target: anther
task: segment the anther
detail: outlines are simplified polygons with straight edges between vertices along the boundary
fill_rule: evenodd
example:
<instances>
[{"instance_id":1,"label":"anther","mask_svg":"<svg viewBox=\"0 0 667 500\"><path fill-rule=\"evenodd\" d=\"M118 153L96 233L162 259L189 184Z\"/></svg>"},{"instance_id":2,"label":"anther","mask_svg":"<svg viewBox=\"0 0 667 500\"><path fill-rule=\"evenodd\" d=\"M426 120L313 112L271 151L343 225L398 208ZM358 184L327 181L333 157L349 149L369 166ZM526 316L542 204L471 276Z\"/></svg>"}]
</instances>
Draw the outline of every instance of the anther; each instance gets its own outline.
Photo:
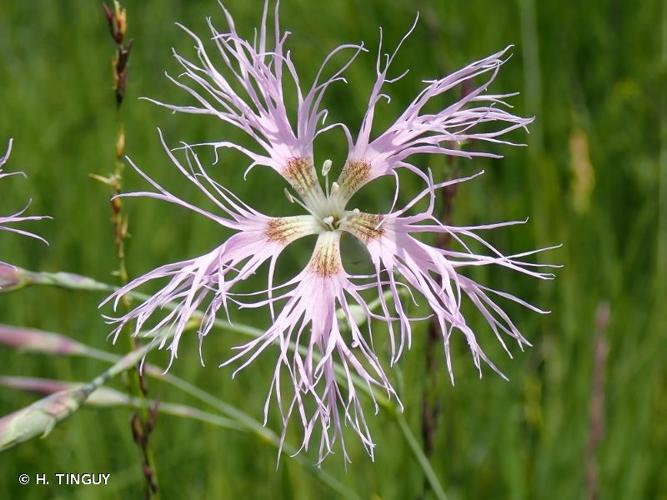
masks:
<instances>
[{"instance_id":1,"label":"anther","mask_svg":"<svg viewBox=\"0 0 667 500\"><path fill-rule=\"evenodd\" d=\"M324 161L322 168L322 176L325 177L327 176L332 166L332 160L328 159Z\"/></svg>"},{"instance_id":2,"label":"anther","mask_svg":"<svg viewBox=\"0 0 667 500\"><path fill-rule=\"evenodd\" d=\"M335 194L339 191L340 187L340 186L337 182L333 182L331 188L331 194Z\"/></svg>"},{"instance_id":3,"label":"anther","mask_svg":"<svg viewBox=\"0 0 667 500\"><path fill-rule=\"evenodd\" d=\"M295 203L295 200L293 196L287 188L284 188L284 193L287 199L290 203Z\"/></svg>"}]
</instances>

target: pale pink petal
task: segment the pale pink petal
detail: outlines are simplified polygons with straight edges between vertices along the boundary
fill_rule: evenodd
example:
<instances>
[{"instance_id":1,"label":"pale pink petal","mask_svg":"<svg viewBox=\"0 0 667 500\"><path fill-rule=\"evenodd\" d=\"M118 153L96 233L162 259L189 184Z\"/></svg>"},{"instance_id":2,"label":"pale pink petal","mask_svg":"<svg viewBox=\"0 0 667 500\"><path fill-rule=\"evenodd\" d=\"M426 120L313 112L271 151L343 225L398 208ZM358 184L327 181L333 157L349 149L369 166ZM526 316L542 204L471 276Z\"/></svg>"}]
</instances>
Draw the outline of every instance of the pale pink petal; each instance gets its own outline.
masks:
<instances>
[{"instance_id":1,"label":"pale pink petal","mask_svg":"<svg viewBox=\"0 0 667 500\"><path fill-rule=\"evenodd\" d=\"M404 40L414 29L414 24L393 53L387 56L385 64L381 62L382 52L381 41L378 53L376 82L372 90L366 113L356 140L348 133L349 151L345 166L338 181L346 201L360 188L377 177L389 175L397 168L407 168L423 177L423 173L406 160L415 154L440 154L467 158L480 157L499 158L497 154L478 149L482 142L516 145L501 137L518 128L526 129L534 118L523 118L512 114L504 108L512 108L504 99L513 95L491 95L486 92L504 63L509 47L437 80L427 81L426 86L392 125L373 140L371 134L377 105L386 95L382 93L384 85L397 80L388 77L388 70ZM425 106L444 94L460 92L456 102L435 113L424 112ZM487 123L495 125L492 129L485 127ZM480 85L475 80L479 78L484 79Z\"/></svg>"},{"instance_id":2,"label":"pale pink petal","mask_svg":"<svg viewBox=\"0 0 667 500\"><path fill-rule=\"evenodd\" d=\"M40 240L46 244L49 244L43 238L31 232L11 226L14 224L23 222L40 220L48 218L44 216L27 216L23 215L29 207L30 203L29 201L28 204L21 210L5 216L0 215L0 231L10 232L24 236ZM0 157L0 179L16 175L24 175L20 172L8 173L3 172L3 167L9 159L11 153L13 141L10 139L7 149L4 155Z\"/></svg>"},{"instance_id":3,"label":"pale pink petal","mask_svg":"<svg viewBox=\"0 0 667 500\"><path fill-rule=\"evenodd\" d=\"M244 131L259 145L262 153L225 140L203 143L219 148L233 148L247 155L252 161L251 167L258 165L271 167L284 176L297 191L312 189L319 190L319 185L313 182L316 177L313 164L313 142L327 113L320 106L325 92L332 83L344 80L341 75L363 48L361 45L343 45L333 50L325 60L308 92L304 94L297 73L285 44L288 34L280 29L277 3L274 15L275 21L273 47L268 47L267 19L269 2L265 1L258 39L251 43L238 34L232 15L223 7L228 30L221 32L208 20L211 41L216 53L215 60L224 63L219 71L203 40L189 29L181 26L195 42L197 61L192 62L174 51L174 55L184 72L177 78L169 77L171 81L191 95L196 100L196 105L184 106L152 101L175 111L213 116ZM346 49L352 50L351 58L328 77L324 77L324 68L334 55ZM289 117L283 89L292 87L297 97L297 112L295 117Z\"/></svg>"},{"instance_id":4,"label":"pale pink petal","mask_svg":"<svg viewBox=\"0 0 667 500\"><path fill-rule=\"evenodd\" d=\"M285 302L281 311L263 335L237 348L238 352L222 365L239 363L235 373L251 364L263 351L277 347L278 358L265 409L266 419L270 400L273 395L282 416L285 431L291 419L297 419L303 430L302 448L307 450L316 431L319 435L319 455L321 460L333 451L333 446L338 440L347 460L343 434L343 425L351 427L359 436L365 448L371 456L375 445L370 435L361 401L353 379L360 381L370 389L379 388L395 398L396 393L380 361L358 326L352 307L359 307L364 315L371 314L366 303L359 293L358 287L351 282L342 267L339 244L340 232L329 232L320 235L309 264L301 273L288 283L292 288L271 300ZM338 364L346 381L344 388L337 381L334 361Z\"/></svg>"},{"instance_id":5,"label":"pale pink petal","mask_svg":"<svg viewBox=\"0 0 667 500\"><path fill-rule=\"evenodd\" d=\"M493 265L498 266L539 279L551 279L555 276L535 269L541 267L555 267L523 260L524 258L553 247L512 255L505 255L481 237L477 232L502 227L518 222L502 223L473 227L458 227L438 223L433 214L436 189L445 183L426 189L431 199L427 209L415 215L403 215L421 195L410 202L402 209L389 214L379 215L358 212L349 214L340 228L359 238L369 252L377 275L377 291L387 316L391 313L384 300L385 293L389 290L396 313L400 319L400 341L395 343L393 328L391 332L392 363L399 359L406 345L410 347L412 330L396 285L398 276L422 297L438 323L443 337L446 360L453 382L454 376L450 353L451 334L456 329L463 334L470 349L475 365L481 370L481 361L485 362L495 371L500 372L484 353L475 334L469 326L461 310L465 298L476 306L497 338L509 354L504 338L509 336L520 347L530 345L506 313L495 301L494 295L519 304L535 312L547 313L524 300L509 293L491 289L479 284L464 274L466 268ZM424 233L447 234L462 250L443 249L417 240L416 236ZM488 255L473 252L465 241L480 243L490 251ZM459 182L473 178L474 176L449 182Z\"/></svg>"}]
</instances>

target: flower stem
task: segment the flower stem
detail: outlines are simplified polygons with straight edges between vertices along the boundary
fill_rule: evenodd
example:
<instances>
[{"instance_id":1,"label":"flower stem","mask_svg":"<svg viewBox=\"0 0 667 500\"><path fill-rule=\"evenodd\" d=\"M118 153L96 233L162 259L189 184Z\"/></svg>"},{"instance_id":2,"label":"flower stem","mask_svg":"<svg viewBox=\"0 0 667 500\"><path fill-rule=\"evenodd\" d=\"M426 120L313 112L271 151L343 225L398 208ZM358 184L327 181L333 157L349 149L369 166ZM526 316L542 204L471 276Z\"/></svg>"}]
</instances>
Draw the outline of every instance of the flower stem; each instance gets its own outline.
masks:
<instances>
[{"instance_id":1,"label":"flower stem","mask_svg":"<svg viewBox=\"0 0 667 500\"><path fill-rule=\"evenodd\" d=\"M128 234L128 219L119 196L122 192L125 149L125 130L122 109L126 88L128 72L128 62L132 46L132 39L125 43L127 26L127 13L117 0L114 0L113 8L103 3L104 12L116 50L112 62L112 70L116 108L117 130L115 142L115 153L113 173L107 177L92 175L94 179L98 180L109 186L112 192L111 204L113 235L118 267L114 273L121 285L127 284L129 278L126 262L125 244ZM134 396L140 403L138 411L132 416L131 427L134 438L140 448L143 462L142 468L148 487L148 498L158 495L157 474L152 450L150 446L150 438L155 426L155 419L158 413L156 408L148 405L148 392L146 384L139 370L134 369L129 371L126 381L128 393ZM137 349L138 341L135 337L127 336L128 352ZM130 307L130 298L126 295L122 300L122 305L127 311Z\"/></svg>"},{"instance_id":2,"label":"flower stem","mask_svg":"<svg viewBox=\"0 0 667 500\"><path fill-rule=\"evenodd\" d=\"M412 432L403 414L399 411L395 411L394 415L400 429L413 454L417 460L435 496L440 500L447 500L447 497L441 484L429 460L417 439Z\"/></svg>"}]
</instances>

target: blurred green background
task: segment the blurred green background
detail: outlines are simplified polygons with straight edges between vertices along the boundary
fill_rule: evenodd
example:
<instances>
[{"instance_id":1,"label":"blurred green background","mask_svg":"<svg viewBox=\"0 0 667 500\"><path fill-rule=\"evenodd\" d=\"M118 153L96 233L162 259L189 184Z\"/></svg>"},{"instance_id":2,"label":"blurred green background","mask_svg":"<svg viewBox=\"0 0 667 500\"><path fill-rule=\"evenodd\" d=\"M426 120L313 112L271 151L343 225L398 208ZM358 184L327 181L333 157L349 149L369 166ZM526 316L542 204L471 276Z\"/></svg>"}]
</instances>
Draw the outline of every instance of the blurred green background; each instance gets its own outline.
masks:
<instances>
[{"instance_id":1,"label":"blurred green background","mask_svg":"<svg viewBox=\"0 0 667 500\"><path fill-rule=\"evenodd\" d=\"M529 224L490 234L490 241L510 253L561 242L564 246L539 258L564 265L555 282L541 283L488 269L473 276L487 284L522 296L553 312L545 318L511 306L507 309L534 347L508 360L478 314L470 317L484 347L510 379L507 383L487 370L480 381L461 339L455 346L456 386L449 385L439 344L435 374L425 373L426 325L416 329L415 344L394 373L410 426L419 438L424 390L441 404L432 462L449 498L575 499L593 497L591 487L606 499L667 498L667 372L665 366L667 275L667 4L658 1L456 0L441 1L351 0L318 3L290 0L281 6L282 27L293 33L289 47L305 82L310 82L325 54L340 43L364 41L370 50L346 73L350 84L334 87L326 99L331 118L358 127L373 79L378 26L384 27L387 47L395 45L419 9L422 20L398 57L394 74L411 67L410 75L390 89L393 101L381 108L379 123L388 123L417 93L421 79L435 77L514 43L513 55L493 85L495 93L522 91L512 101L518 114L537 116L525 148L489 148L506 155L501 161L461 161L453 167L466 174L485 168L485 176L460 188L454 202L454 222L468 224L531 217ZM109 64L113 49L99 1L3 0L0 4L0 143L13 136L16 143L8 170L24 170L30 178L3 181L0 213L7 213L32 198L31 213L52 215L54 220L29 226L50 240L50 246L4 234L0 243L0 258L34 270L78 272L111 283L115 261L109 219L108 190L88 176L112 171L116 125ZM178 177L159 144L155 127L162 127L169 143L240 137L236 131L210 118L174 114L136 98L148 96L174 103L191 102L163 77L163 71L178 72L170 47L193 58L192 43L173 23L178 20L205 36L205 16L212 16L220 30L225 22L214 0L127 0L129 34L134 40L125 110L128 154L145 170L189 200L201 203L201 196ZM45 439L28 442L0 456L0 498L134 498L143 496L144 482L128 423L131 410L82 409ZM276 471L276 450L250 435L161 416L152 439L164 498L337 498L311 472L286 456ZM352 433L347 436L353 463L345 470L339 453L322 466L362 498L433 498L424 488L423 473L391 416L381 413L368 419L377 444L375 463L366 457ZM126 204L130 219L129 270L134 277L158 265L204 253L226 235L203 218L151 200L130 200ZM97 307L102 295L34 288L0 297L0 322L61 332L102 349L123 352L124 344L110 345ZM184 341L172 371L259 419L273 364L270 353L232 381L229 369L216 368L242 336L214 330L205 342L206 367L200 365L195 341ZM259 168L243 183L246 160L230 154L213 171L220 180L267 213L278 214L288 211L278 176ZM104 368L95 361L47 358L0 349L0 373L86 381ZM20 473L112 472L109 487L21 487L16 478ZM590 449L592 381L596 372L605 376L603 430L599 444ZM228 1L240 31L250 36L260 17L261 2ZM316 162L329 157L340 163L346 153L336 132L319 143ZM0 389L0 415L26 405L36 397ZM286 255L281 276L290 276L307 257L307 242ZM359 206L386 208L388 184L367 191ZM150 395L169 401L191 402L185 395L152 381ZM441 159L419 158L441 178L451 174L452 166ZM609 304L609 327L596 330L596 311ZM144 187L136 174L126 169L126 188ZM600 469L595 486L587 485L586 474L593 463ZM605 363L594 365L595 345L606 348ZM262 314L238 319L266 327ZM375 347L387 351L378 333ZM414 191L407 182L404 200ZM159 364L163 354L149 358Z\"/></svg>"}]
</instances>

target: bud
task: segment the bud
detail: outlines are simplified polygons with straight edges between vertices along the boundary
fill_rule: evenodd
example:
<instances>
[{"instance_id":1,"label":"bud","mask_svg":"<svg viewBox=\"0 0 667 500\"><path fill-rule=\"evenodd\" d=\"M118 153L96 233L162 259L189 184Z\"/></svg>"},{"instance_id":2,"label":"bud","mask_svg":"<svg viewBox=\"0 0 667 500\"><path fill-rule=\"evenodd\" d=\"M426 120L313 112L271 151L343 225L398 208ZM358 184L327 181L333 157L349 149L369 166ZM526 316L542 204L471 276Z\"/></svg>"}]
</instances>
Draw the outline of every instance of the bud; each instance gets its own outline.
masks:
<instances>
[{"instance_id":1,"label":"bud","mask_svg":"<svg viewBox=\"0 0 667 500\"><path fill-rule=\"evenodd\" d=\"M65 419L78 410L89 395L83 389L71 389L58 392L34 403L27 407L0 418L0 452L37 436L46 436L61 421Z\"/></svg>"},{"instance_id":2,"label":"bud","mask_svg":"<svg viewBox=\"0 0 667 500\"><path fill-rule=\"evenodd\" d=\"M134 351L129 353L116 362L113 366L91 381L83 385L52 394L22 409L0 418L0 452L10 448L30 439L40 436L44 437L59 423L73 414L84 404L91 394L112 378L127 370L160 344L166 337L158 338Z\"/></svg>"},{"instance_id":3,"label":"bud","mask_svg":"<svg viewBox=\"0 0 667 500\"><path fill-rule=\"evenodd\" d=\"M0 386L30 392L48 395L75 387L67 383L56 380L37 378L24 377L6 376L0 376Z\"/></svg>"},{"instance_id":4,"label":"bud","mask_svg":"<svg viewBox=\"0 0 667 500\"><path fill-rule=\"evenodd\" d=\"M0 293L14 290L22 288L27 285L27 281L17 268L8 264L0 263Z\"/></svg>"},{"instance_id":5,"label":"bud","mask_svg":"<svg viewBox=\"0 0 667 500\"><path fill-rule=\"evenodd\" d=\"M28 377L12 376L0 376L0 386L12 389L47 395L66 390L76 390L86 384L79 382L66 382L50 379ZM120 392L114 389L102 386L95 390L87 399L86 404L99 407L110 407L134 405L134 401L126 394Z\"/></svg>"},{"instance_id":6,"label":"bud","mask_svg":"<svg viewBox=\"0 0 667 500\"><path fill-rule=\"evenodd\" d=\"M47 353L52 354L79 355L84 355L90 353L91 349L76 341L65 336L53 333L30 329L10 326L0 324L0 344L9 346L23 351Z\"/></svg>"}]
</instances>

